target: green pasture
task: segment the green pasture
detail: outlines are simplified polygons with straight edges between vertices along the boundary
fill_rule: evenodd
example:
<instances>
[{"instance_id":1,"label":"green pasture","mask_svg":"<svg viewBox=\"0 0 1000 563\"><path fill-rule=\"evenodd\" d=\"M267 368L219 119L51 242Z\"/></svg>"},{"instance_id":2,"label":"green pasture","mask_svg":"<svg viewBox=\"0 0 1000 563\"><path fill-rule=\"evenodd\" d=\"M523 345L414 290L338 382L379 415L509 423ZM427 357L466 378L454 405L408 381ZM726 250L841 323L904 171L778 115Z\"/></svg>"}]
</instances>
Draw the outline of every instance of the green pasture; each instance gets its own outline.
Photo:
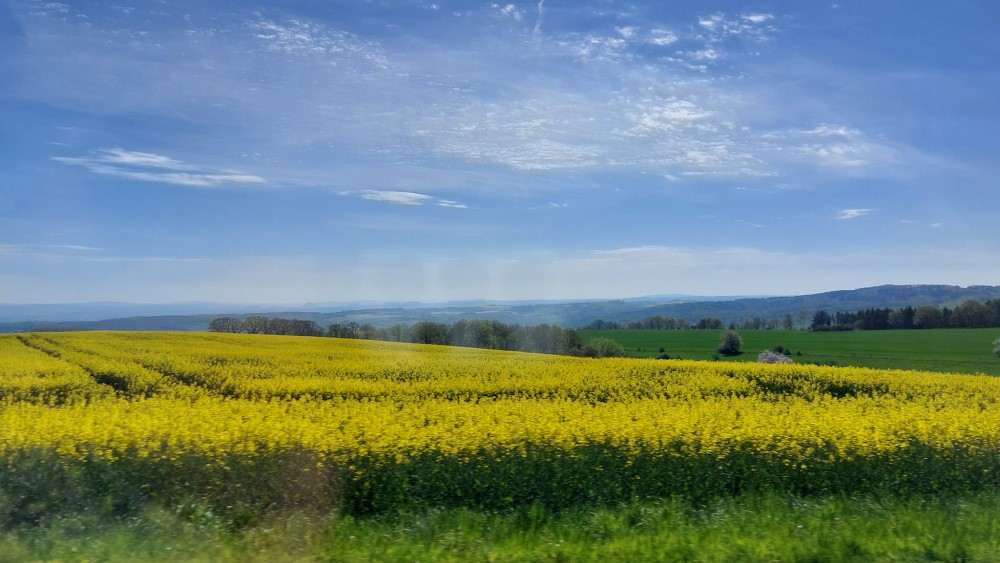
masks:
<instances>
[{"instance_id":1,"label":"green pasture","mask_svg":"<svg viewBox=\"0 0 1000 563\"><path fill-rule=\"evenodd\" d=\"M852 366L1000 375L1000 359L992 351L992 342L1000 337L1000 328L986 329L955 329L816 332L773 330L738 330L743 342L742 355L722 359L741 361L755 361L759 352L780 345L793 350L792 360L799 363L834 363L841 366ZM623 346L629 356L654 358L660 355L660 347L672 358L712 360L724 330L580 330L585 343L599 337L610 338Z\"/></svg>"}]
</instances>

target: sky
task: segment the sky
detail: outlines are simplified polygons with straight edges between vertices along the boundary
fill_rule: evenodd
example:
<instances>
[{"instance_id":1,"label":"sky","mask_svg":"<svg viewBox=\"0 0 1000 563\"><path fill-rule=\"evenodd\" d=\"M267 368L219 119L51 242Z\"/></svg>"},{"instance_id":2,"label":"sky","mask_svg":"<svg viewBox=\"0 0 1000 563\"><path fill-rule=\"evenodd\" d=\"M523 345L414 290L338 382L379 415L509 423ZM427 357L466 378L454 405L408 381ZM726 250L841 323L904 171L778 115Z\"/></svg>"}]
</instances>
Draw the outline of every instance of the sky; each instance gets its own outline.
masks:
<instances>
[{"instance_id":1,"label":"sky","mask_svg":"<svg viewBox=\"0 0 1000 563\"><path fill-rule=\"evenodd\" d=\"M513 3L426 1L59 2L0 0L0 303L224 301L272 303L620 298L656 294L729 295L796 295L885 284L1000 285L1000 105L1000 4L994 1L626 2L547 0Z\"/></svg>"}]
</instances>

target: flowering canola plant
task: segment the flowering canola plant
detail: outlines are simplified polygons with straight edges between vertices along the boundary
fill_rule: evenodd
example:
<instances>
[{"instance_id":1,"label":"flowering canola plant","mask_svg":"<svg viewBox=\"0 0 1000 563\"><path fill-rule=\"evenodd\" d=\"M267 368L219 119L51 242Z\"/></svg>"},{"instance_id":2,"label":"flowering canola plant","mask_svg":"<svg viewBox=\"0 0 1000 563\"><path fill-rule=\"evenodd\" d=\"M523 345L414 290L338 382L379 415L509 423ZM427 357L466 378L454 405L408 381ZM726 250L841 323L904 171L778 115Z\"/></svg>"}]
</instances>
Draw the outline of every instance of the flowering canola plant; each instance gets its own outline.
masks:
<instances>
[{"instance_id":1,"label":"flowering canola plant","mask_svg":"<svg viewBox=\"0 0 1000 563\"><path fill-rule=\"evenodd\" d=\"M533 502L560 505L671 495L713 495L772 489L797 493L873 491L931 492L996 486L1000 446L1000 379L983 376L778 364L578 358L436 346L322 338L184 333L87 332L0 336L0 518L26 518L45 510L44 494L54 478L72 488L82 504L99 493L115 507L152 500L171 502L192 496L221 507L249 506L256 510L302 504L357 513L436 505L495 508Z\"/></svg>"}]
</instances>

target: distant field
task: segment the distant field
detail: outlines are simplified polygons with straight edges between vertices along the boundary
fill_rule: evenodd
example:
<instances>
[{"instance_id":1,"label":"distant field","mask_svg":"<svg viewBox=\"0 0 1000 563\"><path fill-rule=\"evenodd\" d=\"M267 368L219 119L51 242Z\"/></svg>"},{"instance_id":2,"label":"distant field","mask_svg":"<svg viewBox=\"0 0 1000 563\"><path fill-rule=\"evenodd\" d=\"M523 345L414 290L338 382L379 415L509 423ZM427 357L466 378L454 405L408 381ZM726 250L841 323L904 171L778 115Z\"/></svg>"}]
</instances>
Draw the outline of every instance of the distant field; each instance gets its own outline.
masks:
<instances>
[{"instance_id":1,"label":"distant field","mask_svg":"<svg viewBox=\"0 0 1000 563\"><path fill-rule=\"evenodd\" d=\"M1000 375L1000 360L992 352L992 342L1000 336L1000 328L986 329L891 330L883 331L819 332L748 330L737 331L744 341L743 355L726 359L738 361L754 361L760 351L780 345L802 354L792 356L796 363L817 363L834 362L838 365ZM712 359L724 330L683 330L667 331L645 330L585 330L580 332L586 342L599 337L611 338L622 345L631 357L657 357L661 346L673 358L704 360Z\"/></svg>"}]
</instances>

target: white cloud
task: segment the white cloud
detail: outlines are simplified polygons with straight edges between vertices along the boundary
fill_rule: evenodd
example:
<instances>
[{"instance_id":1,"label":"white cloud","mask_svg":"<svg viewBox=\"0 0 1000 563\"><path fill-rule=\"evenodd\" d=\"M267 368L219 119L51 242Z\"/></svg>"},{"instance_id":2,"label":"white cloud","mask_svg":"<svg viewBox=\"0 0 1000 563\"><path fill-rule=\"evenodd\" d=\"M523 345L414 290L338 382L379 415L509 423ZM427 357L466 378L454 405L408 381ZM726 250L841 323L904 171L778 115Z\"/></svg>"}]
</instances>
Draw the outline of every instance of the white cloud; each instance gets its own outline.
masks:
<instances>
[{"instance_id":1,"label":"white cloud","mask_svg":"<svg viewBox=\"0 0 1000 563\"><path fill-rule=\"evenodd\" d=\"M87 251L99 251L104 249L89 246L81 245L46 245L52 247L70 250Z\"/></svg>"},{"instance_id":2,"label":"white cloud","mask_svg":"<svg viewBox=\"0 0 1000 563\"><path fill-rule=\"evenodd\" d=\"M537 6L537 18L532 33L532 40L537 43L541 40L541 35L542 25L544 14L544 0L539 0Z\"/></svg>"},{"instance_id":3,"label":"white cloud","mask_svg":"<svg viewBox=\"0 0 1000 563\"><path fill-rule=\"evenodd\" d=\"M189 170L194 168L166 156L134 151L129 151L119 148L112 148L100 151L100 155L95 158L102 162L125 165L138 166L145 166L159 168L165 168L173 170Z\"/></svg>"},{"instance_id":4,"label":"white cloud","mask_svg":"<svg viewBox=\"0 0 1000 563\"><path fill-rule=\"evenodd\" d=\"M428 195L410 192L392 191L366 190L361 193L362 198L368 200L391 203L401 205L417 206L422 205L433 198Z\"/></svg>"},{"instance_id":5,"label":"white cloud","mask_svg":"<svg viewBox=\"0 0 1000 563\"><path fill-rule=\"evenodd\" d=\"M709 48L700 50L687 52L691 57L697 60L715 60L721 58L721 53L715 49Z\"/></svg>"},{"instance_id":6,"label":"white cloud","mask_svg":"<svg viewBox=\"0 0 1000 563\"><path fill-rule=\"evenodd\" d=\"M650 261L655 261L663 259L692 256L689 251L673 247L650 245L647 246L629 247L605 250L595 250L591 253L597 256L620 259Z\"/></svg>"},{"instance_id":7,"label":"white cloud","mask_svg":"<svg viewBox=\"0 0 1000 563\"><path fill-rule=\"evenodd\" d=\"M400 191L382 190L365 190L360 193L360 197L367 200L375 201L407 206L421 206L425 204L432 204L439 207L459 209L468 209L467 205L453 200L445 199L439 199L429 195L420 193ZM341 192L341 195L349 195L354 192Z\"/></svg>"},{"instance_id":8,"label":"white cloud","mask_svg":"<svg viewBox=\"0 0 1000 563\"><path fill-rule=\"evenodd\" d=\"M147 182L162 183L194 187L247 186L259 185L267 183L262 177L237 171L214 169L192 165L164 156L151 153L131 151L119 148L97 150L89 157L51 157L51 160L67 165L80 166L93 173Z\"/></svg>"},{"instance_id":9,"label":"white cloud","mask_svg":"<svg viewBox=\"0 0 1000 563\"><path fill-rule=\"evenodd\" d=\"M390 65L379 44L375 42L362 40L355 35L345 31L331 29L321 24L307 21L295 20L282 21L261 19L250 24L250 29L256 38L270 50L281 52L287 55L321 57L331 62L357 62L374 69L388 70Z\"/></svg>"},{"instance_id":10,"label":"white cloud","mask_svg":"<svg viewBox=\"0 0 1000 563\"><path fill-rule=\"evenodd\" d=\"M803 133L824 137L836 136L848 138L863 136L859 130L840 125L825 124L825 123Z\"/></svg>"},{"instance_id":11,"label":"white cloud","mask_svg":"<svg viewBox=\"0 0 1000 563\"><path fill-rule=\"evenodd\" d=\"M912 171L912 167L933 164L930 159L915 149L874 138L857 129L842 125L822 124L811 129L773 131L762 135L761 151L767 158L776 162L794 160L827 169L842 175L903 175ZM911 168L904 166L908 162Z\"/></svg>"},{"instance_id":12,"label":"white cloud","mask_svg":"<svg viewBox=\"0 0 1000 563\"><path fill-rule=\"evenodd\" d=\"M576 54L578 58L591 62L601 62L616 61L626 58L627 52L628 42L624 39L612 36L590 35L585 38L576 45Z\"/></svg>"},{"instance_id":13,"label":"white cloud","mask_svg":"<svg viewBox=\"0 0 1000 563\"><path fill-rule=\"evenodd\" d=\"M844 209L839 211L835 219L842 220L846 220L855 219L869 214L876 210L872 209L866 209L863 208L859 209Z\"/></svg>"},{"instance_id":14,"label":"white cloud","mask_svg":"<svg viewBox=\"0 0 1000 563\"><path fill-rule=\"evenodd\" d=\"M760 13L752 13L740 16L745 20L749 21L755 24L760 24L766 21L773 19L774 16L770 14Z\"/></svg>"},{"instance_id":15,"label":"white cloud","mask_svg":"<svg viewBox=\"0 0 1000 563\"><path fill-rule=\"evenodd\" d=\"M739 37L756 42L767 41L776 30L773 26L766 23L775 18L772 14L760 13L749 13L733 17L720 13L699 17L698 24L704 33L703 38L710 42L720 42L732 38Z\"/></svg>"},{"instance_id":16,"label":"white cloud","mask_svg":"<svg viewBox=\"0 0 1000 563\"><path fill-rule=\"evenodd\" d=\"M501 7L496 4L492 5L497 8L498 8L501 14L505 16L510 17L518 21L522 21L522 14L513 3L509 3Z\"/></svg>"},{"instance_id":17,"label":"white cloud","mask_svg":"<svg viewBox=\"0 0 1000 563\"><path fill-rule=\"evenodd\" d=\"M669 98L660 102L651 100L644 104L640 113L631 114L630 117L635 124L631 131L640 134L645 134L670 130L674 130L678 127L686 125L690 122L707 118L712 116L714 112L701 107L688 100L681 100L673 98Z\"/></svg>"},{"instance_id":18,"label":"white cloud","mask_svg":"<svg viewBox=\"0 0 1000 563\"><path fill-rule=\"evenodd\" d=\"M615 27L615 31L624 38L629 39L633 38L637 32L637 28L633 26L622 26L620 27Z\"/></svg>"},{"instance_id":19,"label":"white cloud","mask_svg":"<svg viewBox=\"0 0 1000 563\"><path fill-rule=\"evenodd\" d=\"M709 29L714 29L719 23L724 21L723 15L719 14L701 18L698 19L698 23L701 27Z\"/></svg>"},{"instance_id":20,"label":"white cloud","mask_svg":"<svg viewBox=\"0 0 1000 563\"><path fill-rule=\"evenodd\" d=\"M677 35L670 31L662 29L652 29L650 33L649 43L659 46L664 46L672 44L678 41L680 39Z\"/></svg>"},{"instance_id":21,"label":"white cloud","mask_svg":"<svg viewBox=\"0 0 1000 563\"><path fill-rule=\"evenodd\" d=\"M114 148L84 159L56 157L59 162L87 167L93 172L138 180L196 187L243 186L266 183L421 193L459 189L474 182L490 192L511 185L510 174L538 171L602 171L644 172L676 178L763 177L802 165L827 168L838 174L865 175L882 168L899 167L913 155L879 137L864 135L850 123L837 124L791 117L792 127L766 139L768 121L786 102L760 93L751 72L716 64L737 48L723 39L771 33L771 14L711 14L694 26L673 31L654 20L640 28L609 19L603 35L549 31L545 42L524 50L526 26L503 30L486 53L478 43L419 42L420 28L408 40L338 30L338 23L258 17L224 28L197 27L197 40L184 36L183 45L198 56L153 66L148 53L119 45L106 35L99 46L89 32L69 37L83 41L81 49L104 65L102 76L137 78L98 88L91 74L64 81L84 85L79 91L101 91L98 104L107 104L107 89L122 93L110 111L205 117L206 129L229 130L235 122L241 133L222 140L252 155L260 174L204 168L156 154ZM529 4L497 3L478 12L492 26L498 13L524 13ZM163 46L146 45L153 54L179 46L168 34L154 37ZM535 29L539 38L546 5L538 1ZM433 174L398 174L397 169L432 168ZM682 44L686 51L679 54L673 49L650 49L649 45ZM69 63L59 63L52 75L64 76ZM337 179L329 179L329 166L338 165Z\"/></svg>"}]
</instances>

